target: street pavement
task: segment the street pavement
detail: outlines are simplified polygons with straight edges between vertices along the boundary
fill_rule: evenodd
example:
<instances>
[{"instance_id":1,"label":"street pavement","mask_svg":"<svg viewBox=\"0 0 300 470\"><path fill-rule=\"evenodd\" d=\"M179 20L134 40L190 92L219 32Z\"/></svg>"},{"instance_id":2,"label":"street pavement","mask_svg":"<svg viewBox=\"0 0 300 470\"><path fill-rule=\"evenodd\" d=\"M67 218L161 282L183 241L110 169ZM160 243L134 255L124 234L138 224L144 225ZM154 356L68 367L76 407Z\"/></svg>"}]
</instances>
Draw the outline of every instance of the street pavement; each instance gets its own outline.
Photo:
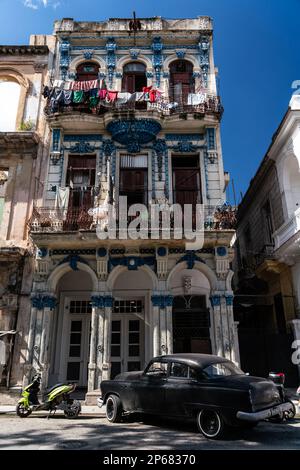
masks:
<instances>
[{"instance_id":1,"label":"street pavement","mask_svg":"<svg viewBox=\"0 0 300 470\"><path fill-rule=\"evenodd\" d=\"M82 414L76 420L67 420L60 411L47 420L47 414L43 412L34 413L27 418L20 418L13 412L1 412L0 417L0 449L45 450L97 450L101 449L110 450L134 450L138 449L153 450L172 450L237 449L300 449L300 418L295 419L291 422L282 424L260 423L254 430L234 430L224 440L216 441L208 440L198 433L195 423L185 422L162 418L136 415L126 418L124 422L117 424L110 424L106 419L102 410L95 408L92 413L87 413L91 408L85 407Z\"/></svg>"}]
</instances>

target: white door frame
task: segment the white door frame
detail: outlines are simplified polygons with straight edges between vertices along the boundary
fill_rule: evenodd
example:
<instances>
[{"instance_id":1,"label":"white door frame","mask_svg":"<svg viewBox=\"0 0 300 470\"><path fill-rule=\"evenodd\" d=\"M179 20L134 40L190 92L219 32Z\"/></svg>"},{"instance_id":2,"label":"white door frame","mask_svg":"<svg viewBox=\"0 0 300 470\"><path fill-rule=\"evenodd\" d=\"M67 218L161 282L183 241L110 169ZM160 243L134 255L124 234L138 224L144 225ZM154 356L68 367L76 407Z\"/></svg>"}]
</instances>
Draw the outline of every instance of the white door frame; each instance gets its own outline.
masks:
<instances>
[{"instance_id":1,"label":"white door frame","mask_svg":"<svg viewBox=\"0 0 300 470\"><path fill-rule=\"evenodd\" d=\"M91 314L87 313L74 314L70 314L70 304L72 300L76 300L89 301L91 297L87 294L76 294L68 293L64 298L62 302L63 315L62 326L61 343L62 345L60 355L59 381L63 382L67 382L67 367L70 357L69 358L70 335L71 321L82 321L81 356L79 360L73 362L81 362L80 373L80 377L78 382L78 386L85 387L87 386L88 378L89 347Z\"/></svg>"}]
</instances>

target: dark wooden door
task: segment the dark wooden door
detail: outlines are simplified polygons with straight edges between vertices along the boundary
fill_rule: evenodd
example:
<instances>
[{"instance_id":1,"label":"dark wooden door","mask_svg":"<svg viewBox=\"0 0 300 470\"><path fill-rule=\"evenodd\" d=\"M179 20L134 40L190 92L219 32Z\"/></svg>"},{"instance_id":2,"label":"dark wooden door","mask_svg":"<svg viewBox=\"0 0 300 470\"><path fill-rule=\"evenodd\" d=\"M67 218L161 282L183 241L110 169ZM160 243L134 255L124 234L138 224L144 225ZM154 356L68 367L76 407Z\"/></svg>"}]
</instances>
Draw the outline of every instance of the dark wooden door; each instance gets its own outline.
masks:
<instances>
[{"instance_id":1,"label":"dark wooden door","mask_svg":"<svg viewBox=\"0 0 300 470\"><path fill-rule=\"evenodd\" d=\"M127 196L127 202L128 206L138 203L143 204L147 204L147 169L140 169L136 168L134 169L121 169L120 174L120 195L123 195Z\"/></svg>"},{"instance_id":2,"label":"dark wooden door","mask_svg":"<svg viewBox=\"0 0 300 470\"><path fill-rule=\"evenodd\" d=\"M198 168L173 168L173 178L174 198L174 202L180 204L183 208L184 204L192 204L193 208L200 200L200 177Z\"/></svg>"}]
</instances>

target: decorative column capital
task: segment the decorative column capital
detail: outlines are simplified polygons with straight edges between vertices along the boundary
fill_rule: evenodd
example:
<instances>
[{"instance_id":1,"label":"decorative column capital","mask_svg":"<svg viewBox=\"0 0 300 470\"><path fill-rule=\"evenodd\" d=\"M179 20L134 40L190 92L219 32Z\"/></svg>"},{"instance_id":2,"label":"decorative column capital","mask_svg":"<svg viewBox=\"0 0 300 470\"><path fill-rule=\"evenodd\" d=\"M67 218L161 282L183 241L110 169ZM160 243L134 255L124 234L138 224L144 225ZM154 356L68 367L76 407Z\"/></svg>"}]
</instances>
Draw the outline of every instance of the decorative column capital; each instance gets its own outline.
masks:
<instances>
[{"instance_id":1,"label":"decorative column capital","mask_svg":"<svg viewBox=\"0 0 300 470\"><path fill-rule=\"evenodd\" d=\"M220 306L221 302L221 296L219 295L212 295L211 297L210 295L210 300L213 307Z\"/></svg>"},{"instance_id":2,"label":"decorative column capital","mask_svg":"<svg viewBox=\"0 0 300 470\"><path fill-rule=\"evenodd\" d=\"M228 306L232 306L233 304L233 295L225 295L226 305Z\"/></svg>"},{"instance_id":3,"label":"decorative column capital","mask_svg":"<svg viewBox=\"0 0 300 470\"><path fill-rule=\"evenodd\" d=\"M152 295L151 298L153 306L158 306L156 307L164 308L172 306L173 302L173 296L171 295Z\"/></svg>"},{"instance_id":4,"label":"decorative column capital","mask_svg":"<svg viewBox=\"0 0 300 470\"><path fill-rule=\"evenodd\" d=\"M109 295L92 295L91 298L92 307L101 308L108 307L112 307L113 305L113 297Z\"/></svg>"},{"instance_id":5,"label":"decorative column capital","mask_svg":"<svg viewBox=\"0 0 300 470\"><path fill-rule=\"evenodd\" d=\"M42 310L45 308L50 308L50 310L52 310L56 307L57 303L57 300L55 296L49 294L45 294L38 293L31 295L31 303L33 308L37 308L38 310Z\"/></svg>"}]
</instances>

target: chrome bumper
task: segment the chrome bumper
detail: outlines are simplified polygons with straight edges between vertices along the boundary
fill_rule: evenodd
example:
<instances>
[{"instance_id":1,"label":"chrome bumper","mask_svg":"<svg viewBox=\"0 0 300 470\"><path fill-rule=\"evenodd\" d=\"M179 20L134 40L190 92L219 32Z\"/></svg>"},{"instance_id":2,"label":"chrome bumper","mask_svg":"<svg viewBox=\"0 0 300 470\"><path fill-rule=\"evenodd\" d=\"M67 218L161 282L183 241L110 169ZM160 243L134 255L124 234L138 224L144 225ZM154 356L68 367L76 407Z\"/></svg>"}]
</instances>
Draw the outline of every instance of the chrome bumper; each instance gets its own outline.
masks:
<instances>
[{"instance_id":1,"label":"chrome bumper","mask_svg":"<svg viewBox=\"0 0 300 470\"><path fill-rule=\"evenodd\" d=\"M98 397L97 400L97 405L100 409L103 405L103 401L102 397Z\"/></svg>"},{"instance_id":2,"label":"chrome bumper","mask_svg":"<svg viewBox=\"0 0 300 470\"><path fill-rule=\"evenodd\" d=\"M252 422L256 422L262 420L264 420L270 418L274 416L281 415L283 412L292 410L294 406L290 403L283 403L281 404L276 406L268 409L256 412L249 413L247 412L238 411L236 416L239 419Z\"/></svg>"}]
</instances>

